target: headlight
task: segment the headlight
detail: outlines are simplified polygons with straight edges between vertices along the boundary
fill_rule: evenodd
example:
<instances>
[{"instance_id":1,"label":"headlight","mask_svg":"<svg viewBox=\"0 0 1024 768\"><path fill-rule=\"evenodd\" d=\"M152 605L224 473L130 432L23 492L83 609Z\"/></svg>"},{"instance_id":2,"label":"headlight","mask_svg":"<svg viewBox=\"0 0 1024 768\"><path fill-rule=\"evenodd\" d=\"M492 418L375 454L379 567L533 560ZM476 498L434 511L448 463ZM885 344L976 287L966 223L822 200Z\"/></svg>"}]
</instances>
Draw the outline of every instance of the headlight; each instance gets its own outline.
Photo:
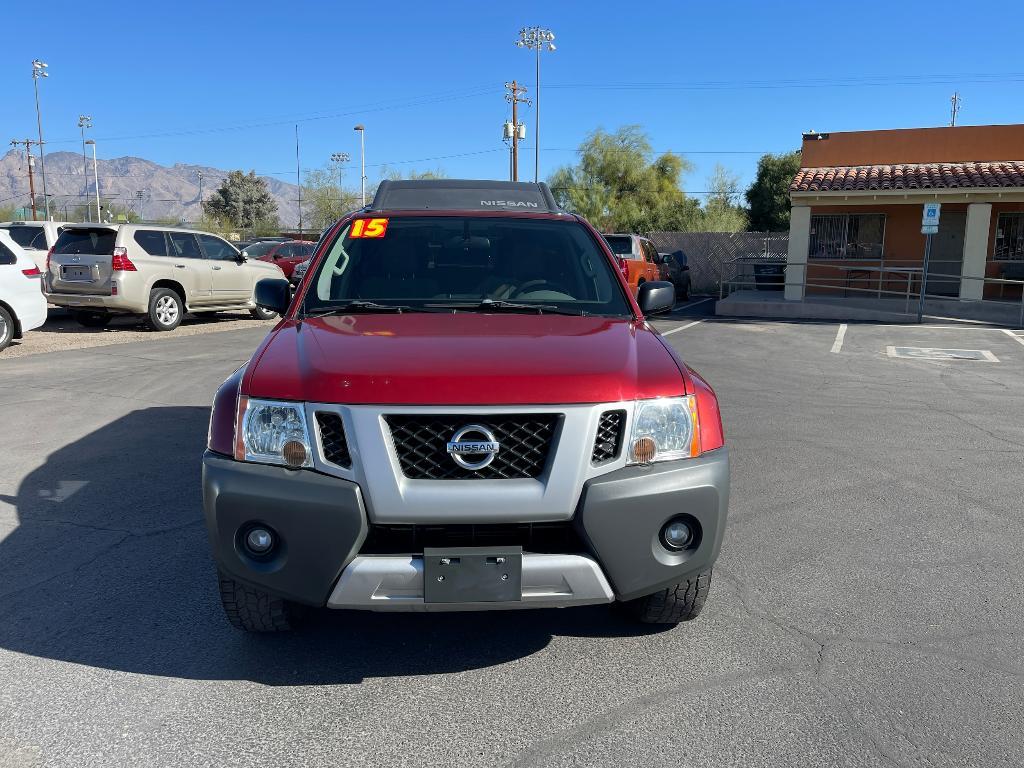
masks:
<instances>
[{"instance_id":1,"label":"headlight","mask_svg":"<svg viewBox=\"0 0 1024 768\"><path fill-rule=\"evenodd\" d=\"M630 438L627 464L647 464L655 462L700 456L700 446L696 403L693 395L687 397L637 401Z\"/></svg>"},{"instance_id":2,"label":"headlight","mask_svg":"<svg viewBox=\"0 0 1024 768\"><path fill-rule=\"evenodd\" d=\"M312 467L312 454L304 409L301 404L240 398L239 407L240 414L238 439L236 445L236 459L252 462L283 465L293 468Z\"/></svg>"}]
</instances>

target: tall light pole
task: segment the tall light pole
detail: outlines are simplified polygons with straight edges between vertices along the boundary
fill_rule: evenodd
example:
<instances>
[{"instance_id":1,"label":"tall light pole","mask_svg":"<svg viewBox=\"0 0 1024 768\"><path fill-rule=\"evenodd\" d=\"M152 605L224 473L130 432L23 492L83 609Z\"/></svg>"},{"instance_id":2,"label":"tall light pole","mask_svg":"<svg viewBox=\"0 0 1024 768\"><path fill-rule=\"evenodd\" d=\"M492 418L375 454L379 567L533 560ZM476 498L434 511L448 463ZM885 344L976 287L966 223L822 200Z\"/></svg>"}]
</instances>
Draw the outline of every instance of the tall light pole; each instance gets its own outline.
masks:
<instances>
[{"instance_id":1,"label":"tall light pole","mask_svg":"<svg viewBox=\"0 0 1024 768\"><path fill-rule=\"evenodd\" d=\"M48 64L36 58L32 63L32 73L34 85L40 159L40 168L42 183L46 221L50 219L49 210L49 199L46 189L44 150L38 83L39 78L44 78L48 77Z\"/></svg>"},{"instance_id":2,"label":"tall light pole","mask_svg":"<svg viewBox=\"0 0 1024 768\"><path fill-rule=\"evenodd\" d=\"M92 120L91 116L85 115L79 115L78 126L81 132L83 155L83 171L84 187L82 199L85 204L86 210L88 214L88 205L87 201L88 195L88 166L86 150L86 141L84 131L92 128Z\"/></svg>"},{"instance_id":3,"label":"tall light pole","mask_svg":"<svg viewBox=\"0 0 1024 768\"><path fill-rule=\"evenodd\" d=\"M540 138L539 124L540 102L540 71L541 51L546 50L552 52L556 50L554 43L555 35L548 29L538 26L521 28L519 39L514 43L517 47L534 49L536 53L536 80L534 101L535 111L535 182L539 181L539 160Z\"/></svg>"},{"instance_id":4,"label":"tall light pole","mask_svg":"<svg viewBox=\"0 0 1024 768\"><path fill-rule=\"evenodd\" d=\"M365 160L365 127L361 124L354 126L354 130L360 132L361 160L361 205L365 207L366 203L366 183Z\"/></svg>"},{"instance_id":5,"label":"tall light pole","mask_svg":"<svg viewBox=\"0 0 1024 768\"><path fill-rule=\"evenodd\" d=\"M98 179L98 166L96 152L96 142L92 139L88 139L84 143L92 146L94 176L96 211L96 222L102 223L100 201L100 191Z\"/></svg>"}]
</instances>

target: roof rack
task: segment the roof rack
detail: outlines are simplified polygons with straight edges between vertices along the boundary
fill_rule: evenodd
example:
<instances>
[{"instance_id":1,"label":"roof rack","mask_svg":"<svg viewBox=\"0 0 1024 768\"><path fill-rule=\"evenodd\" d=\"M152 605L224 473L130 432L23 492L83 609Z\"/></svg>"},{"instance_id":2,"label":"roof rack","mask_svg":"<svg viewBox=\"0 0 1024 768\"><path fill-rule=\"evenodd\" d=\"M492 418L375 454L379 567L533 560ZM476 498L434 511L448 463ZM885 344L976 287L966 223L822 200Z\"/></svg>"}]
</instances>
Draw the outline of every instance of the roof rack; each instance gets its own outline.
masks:
<instances>
[{"instance_id":1,"label":"roof rack","mask_svg":"<svg viewBox=\"0 0 1024 768\"><path fill-rule=\"evenodd\" d=\"M550 213L562 212L545 183L511 182L488 180L386 180L381 182L369 209L374 211L419 210L471 210L524 211Z\"/></svg>"}]
</instances>

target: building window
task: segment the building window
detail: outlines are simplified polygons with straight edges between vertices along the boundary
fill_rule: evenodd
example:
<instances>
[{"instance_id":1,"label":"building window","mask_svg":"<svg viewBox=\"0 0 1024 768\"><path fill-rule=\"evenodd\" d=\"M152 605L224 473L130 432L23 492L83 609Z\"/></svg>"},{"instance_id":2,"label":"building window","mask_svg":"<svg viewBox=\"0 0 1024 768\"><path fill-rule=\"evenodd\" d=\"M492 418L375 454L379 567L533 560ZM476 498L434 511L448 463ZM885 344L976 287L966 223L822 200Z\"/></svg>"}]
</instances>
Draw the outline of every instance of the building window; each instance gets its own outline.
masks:
<instances>
[{"instance_id":1,"label":"building window","mask_svg":"<svg viewBox=\"0 0 1024 768\"><path fill-rule=\"evenodd\" d=\"M993 256L994 260L1024 260L1024 213L1002 213L998 215Z\"/></svg>"},{"instance_id":2,"label":"building window","mask_svg":"<svg viewBox=\"0 0 1024 768\"><path fill-rule=\"evenodd\" d=\"M837 214L835 215L815 215L811 216L809 255L811 259L878 259L882 257L884 237L885 214Z\"/></svg>"}]
</instances>

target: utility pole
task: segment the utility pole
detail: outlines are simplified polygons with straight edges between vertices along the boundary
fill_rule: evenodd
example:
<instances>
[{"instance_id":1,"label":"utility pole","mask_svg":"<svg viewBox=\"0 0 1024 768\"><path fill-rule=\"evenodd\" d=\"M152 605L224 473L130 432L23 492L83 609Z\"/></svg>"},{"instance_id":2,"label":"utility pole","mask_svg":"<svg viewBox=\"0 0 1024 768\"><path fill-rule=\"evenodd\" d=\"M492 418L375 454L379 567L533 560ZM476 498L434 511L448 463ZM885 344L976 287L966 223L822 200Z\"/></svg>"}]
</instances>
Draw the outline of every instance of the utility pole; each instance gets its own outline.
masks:
<instances>
[{"instance_id":1,"label":"utility pole","mask_svg":"<svg viewBox=\"0 0 1024 768\"><path fill-rule=\"evenodd\" d=\"M200 216L202 216L203 190L203 179L204 177L202 171L197 171L198 176L199 188L199 196L200 212Z\"/></svg>"},{"instance_id":2,"label":"utility pole","mask_svg":"<svg viewBox=\"0 0 1024 768\"><path fill-rule=\"evenodd\" d=\"M299 127L296 123L295 126L296 169L296 182L298 190L298 197L297 201L298 207L298 227L300 236L303 231L302 204L301 191L302 193L301 176L300 151L299 140Z\"/></svg>"},{"instance_id":3,"label":"utility pole","mask_svg":"<svg viewBox=\"0 0 1024 768\"><path fill-rule=\"evenodd\" d=\"M955 127L958 114L960 110L961 99L958 92L954 92L950 99L951 103L951 119L950 126Z\"/></svg>"},{"instance_id":4,"label":"utility pole","mask_svg":"<svg viewBox=\"0 0 1024 768\"><path fill-rule=\"evenodd\" d=\"M10 140L10 145L16 147L24 144L26 154L28 170L28 176L30 191L30 201L33 221L37 220L37 213L34 188L33 168L35 159L32 152L31 147L39 142L30 139L26 139L21 141L15 140Z\"/></svg>"},{"instance_id":5,"label":"utility pole","mask_svg":"<svg viewBox=\"0 0 1024 768\"><path fill-rule=\"evenodd\" d=\"M39 155L44 202L45 220L49 221L49 200L46 187L44 151L44 145L41 118L38 83L39 79L48 77L48 64L36 58L32 63L32 75L34 84L37 119Z\"/></svg>"},{"instance_id":6,"label":"utility pole","mask_svg":"<svg viewBox=\"0 0 1024 768\"><path fill-rule=\"evenodd\" d=\"M94 177L95 195L97 223L101 223L102 219L100 197L100 190L98 178L98 164L95 139L87 139L86 144L92 147Z\"/></svg>"},{"instance_id":7,"label":"utility pole","mask_svg":"<svg viewBox=\"0 0 1024 768\"><path fill-rule=\"evenodd\" d=\"M505 95L506 100L512 104L512 115L511 130L506 129L506 138L511 138L511 181L518 181L518 143L520 139L525 138L525 125L519 122L517 115L517 108L519 103L532 104L530 100L521 96L528 89L518 84L515 79L510 83L505 83L505 88L510 92Z\"/></svg>"}]
</instances>

